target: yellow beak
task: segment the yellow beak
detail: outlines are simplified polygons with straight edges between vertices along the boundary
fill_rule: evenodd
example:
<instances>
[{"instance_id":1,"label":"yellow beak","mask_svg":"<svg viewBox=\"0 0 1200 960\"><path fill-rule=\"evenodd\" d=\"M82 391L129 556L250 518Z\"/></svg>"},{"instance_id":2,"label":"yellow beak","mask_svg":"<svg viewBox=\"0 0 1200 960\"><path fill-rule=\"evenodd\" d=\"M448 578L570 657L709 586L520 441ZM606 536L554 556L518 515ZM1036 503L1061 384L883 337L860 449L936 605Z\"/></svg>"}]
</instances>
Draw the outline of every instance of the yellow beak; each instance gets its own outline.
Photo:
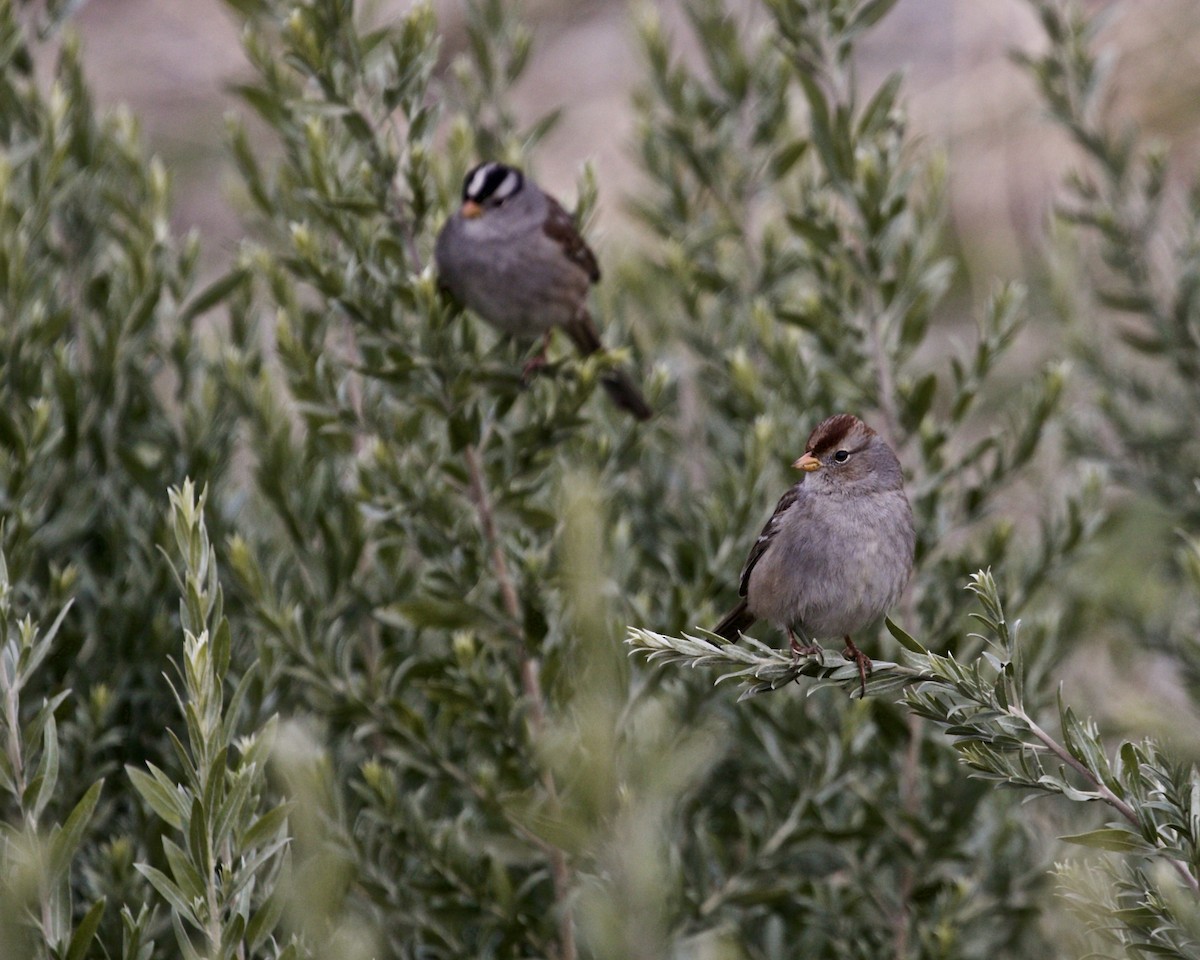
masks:
<instances>
[{"instance_id":1,"label":"yellow beak","mask_svg":"<svg viewBox=\"0 0 1200 960\"><path fill-rule=\"evenodd\" d=\"M821 462L814 456L810 453L806 453L792 464L793 468L806 472L812 472L821 468Z\"/></svg>"},{"instance_id":2,"label":"yellow beak","mask_svg":"<svg viewBox=\"0 0 1200 960\"><path fill-rule=\"evenodd\" d=\"M465 219L476 219L484 213L483 207L478 203L472 200L467 200L463 202L460 212Z\"/></svg>"}]
</instances>

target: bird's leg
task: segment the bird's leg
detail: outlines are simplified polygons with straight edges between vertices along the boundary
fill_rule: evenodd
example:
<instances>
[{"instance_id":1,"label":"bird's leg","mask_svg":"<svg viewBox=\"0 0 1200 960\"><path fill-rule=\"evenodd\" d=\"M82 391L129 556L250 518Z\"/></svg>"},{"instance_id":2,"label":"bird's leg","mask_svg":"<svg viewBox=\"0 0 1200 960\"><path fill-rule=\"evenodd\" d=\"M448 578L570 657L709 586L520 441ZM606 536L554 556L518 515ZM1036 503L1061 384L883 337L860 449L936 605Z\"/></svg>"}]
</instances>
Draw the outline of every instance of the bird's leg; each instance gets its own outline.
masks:
<instances>
[{"instance_id":1,"label":"bird's leg","mask_svg":"<svg viewBox=\"0 0 1200 960\"><path fill-rule=\"evenodd\" d=\"M546 356L551 338L552 330L547 330L543 337L541 347L537 354L526 361L522 369L522 382L527 384L535 373L547 364L547 360Z\"/></svg>"},{"instance_id":2,"label":"bird's leg","mask_svg":"<svg viewBox=\"0 0 1200 960\"><path fill-rule=\"evenodd\" d=\"M787 627L786 631L789 641L789 645L793 655L797 658L804 656L820 656L823 652L822 648L818 645L810 643L806 644L802 644L798 641L792 627Z\"/></svg>"},{"instance_id":3,"label":"bird's leg","mask_svg":"<svg viewBox=\"0 0 1200 960\"><path fill-rule=\"evenodd\" d=\"M844 658L857 664L860 677L861 691L863 698L866 693L866 679L872 670L872 660L855 646L850 636L846 634L844 638L846 645L843 654Z\"/></svg>"}]
</instances>

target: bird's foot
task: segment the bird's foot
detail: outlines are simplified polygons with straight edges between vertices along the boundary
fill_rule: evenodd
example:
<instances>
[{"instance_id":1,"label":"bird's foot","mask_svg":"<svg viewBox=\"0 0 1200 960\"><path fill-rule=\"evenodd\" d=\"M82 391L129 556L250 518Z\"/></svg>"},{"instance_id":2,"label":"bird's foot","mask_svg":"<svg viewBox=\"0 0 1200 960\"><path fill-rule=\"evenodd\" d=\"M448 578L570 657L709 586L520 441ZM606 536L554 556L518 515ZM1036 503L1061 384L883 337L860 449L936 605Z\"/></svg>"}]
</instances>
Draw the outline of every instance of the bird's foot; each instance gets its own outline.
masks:
<instances>
[{"instance_id":1,"label":"bird's foot","mask_svg":"<svg viewBox=\"0 0 1200 960\"><path fill-rule=\"evenodd\" d=\"M551 336L548 331L542 341L541 347L538 353L525 362L522 369L522 383L527 386L534 375L548 364L547 353Z\"/></svg>"},{"instance_id":2,"label":"bird's foot","mask_svg":"<svg viewBox=\"0 0 1200 960\"><path fill-rule=\"evenodd\" d=\"M544 350L533 357L526 361L522 368L521 378L524 385L528 385L531 381L535 374L547 365L547 360Z\"/></svg>"},{"instance_id":3,"label":"bird's foot","mask_svg":"<svg viewBox=\"0 0 1200 960\"><path fill-rule=\"evenodd\" d=\"M823 652L823 648L816 644L812 643L802 643L798 640L793 631L789 629L787 632L790 649L794 657L798 659L803 656L820 656Z\"/></svg>"},{"instance_id":4,"label":"bird's foot","mask_svg":"<svg viewBox=\"0 0 1200 960\"><path fill-rule=\"evenodd\" d=\"M872 671L872 662L869 657L856 647L850 636L845 636L846 647L843 652L843 656L846 660L856 663L859 670L861 695L865 698L866 690L866 678Z\"/></svg>"}]
</instances>

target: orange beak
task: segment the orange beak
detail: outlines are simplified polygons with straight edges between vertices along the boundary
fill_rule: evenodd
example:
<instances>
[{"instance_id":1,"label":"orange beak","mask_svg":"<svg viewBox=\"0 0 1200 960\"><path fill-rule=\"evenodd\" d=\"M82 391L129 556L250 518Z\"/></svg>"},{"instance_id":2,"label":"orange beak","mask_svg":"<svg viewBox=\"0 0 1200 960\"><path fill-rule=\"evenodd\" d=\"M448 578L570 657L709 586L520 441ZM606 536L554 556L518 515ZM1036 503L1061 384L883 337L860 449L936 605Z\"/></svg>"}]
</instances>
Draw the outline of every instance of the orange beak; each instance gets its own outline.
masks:
<instances>
[{"instance_id":1,"label":"orange beak","mask_svg":"<svg viewBox=\"0 0 1200 960\"><path fill-rule=\"evenodd\" d=\"M806 453L792 464L793 468L806 472L812 472L821 468L821 462L814 456L810 453Z\"/></svg>"},{"instance_id":2,"label":"orange beak","mask_svg":"<svg viewBox=\"0 0 1200 960\"><path fill-rule=\"evenodd\" d=\"M472 200L467 200L463 202L460 212L465 219L474 219L480 217L484 212L483 207L478 203Z\"/></svg>"}]
</instances>

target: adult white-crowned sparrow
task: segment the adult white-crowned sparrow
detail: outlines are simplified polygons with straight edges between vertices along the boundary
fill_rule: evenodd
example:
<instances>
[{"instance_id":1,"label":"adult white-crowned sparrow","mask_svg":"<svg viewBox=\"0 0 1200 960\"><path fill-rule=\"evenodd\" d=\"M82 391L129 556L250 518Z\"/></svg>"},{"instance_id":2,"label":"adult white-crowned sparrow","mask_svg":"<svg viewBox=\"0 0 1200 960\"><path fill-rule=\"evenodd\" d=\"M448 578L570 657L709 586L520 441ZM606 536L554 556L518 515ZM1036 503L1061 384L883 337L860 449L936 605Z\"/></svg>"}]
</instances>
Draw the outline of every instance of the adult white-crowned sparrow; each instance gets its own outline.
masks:
<instances>
[{"instance_id":1,"label":"adult white-crowned sparrow","mask_svg":"<svg viewBox=\"0 0 1200 960\"><path fill-rule=\"evenodd\" d=\"M526 372L544 362L545 348L554 327L564 329L584 357L603 349L586 301L590 285L600 280L597 261L564 207L516 169L493 161L476 165L464 178L461 207L446 221L436 241L435 257L441 285L451 296L500 331L521 337L543 336L543 351L527 365ZM615 404L640 420L648 419L653 413L638 388L622 370L605 372L601 381Z\"/></svg>"},{"instance_id":2,"label":"adult white-crowned sparrow","mask_svg":"<svg viewBox=\"0 0 1200 960\"><path fill-rule=\"evenodd\" d=\"M804 455L792 464L804 475L781 499L750 552L741 575L739 594L743 599L713 630L731 642L760 618L784 630L795 654L815 653L814 638L843 637L846 645L844 655L858 665L863 694L871 660L854 645L851 635L879 619L900 598L913 568L915 537L911 508L904 491L901 467L893 451L877 433L853 415L839 414L826 419L811 432Z\"/></svg>"}]
</instances>

